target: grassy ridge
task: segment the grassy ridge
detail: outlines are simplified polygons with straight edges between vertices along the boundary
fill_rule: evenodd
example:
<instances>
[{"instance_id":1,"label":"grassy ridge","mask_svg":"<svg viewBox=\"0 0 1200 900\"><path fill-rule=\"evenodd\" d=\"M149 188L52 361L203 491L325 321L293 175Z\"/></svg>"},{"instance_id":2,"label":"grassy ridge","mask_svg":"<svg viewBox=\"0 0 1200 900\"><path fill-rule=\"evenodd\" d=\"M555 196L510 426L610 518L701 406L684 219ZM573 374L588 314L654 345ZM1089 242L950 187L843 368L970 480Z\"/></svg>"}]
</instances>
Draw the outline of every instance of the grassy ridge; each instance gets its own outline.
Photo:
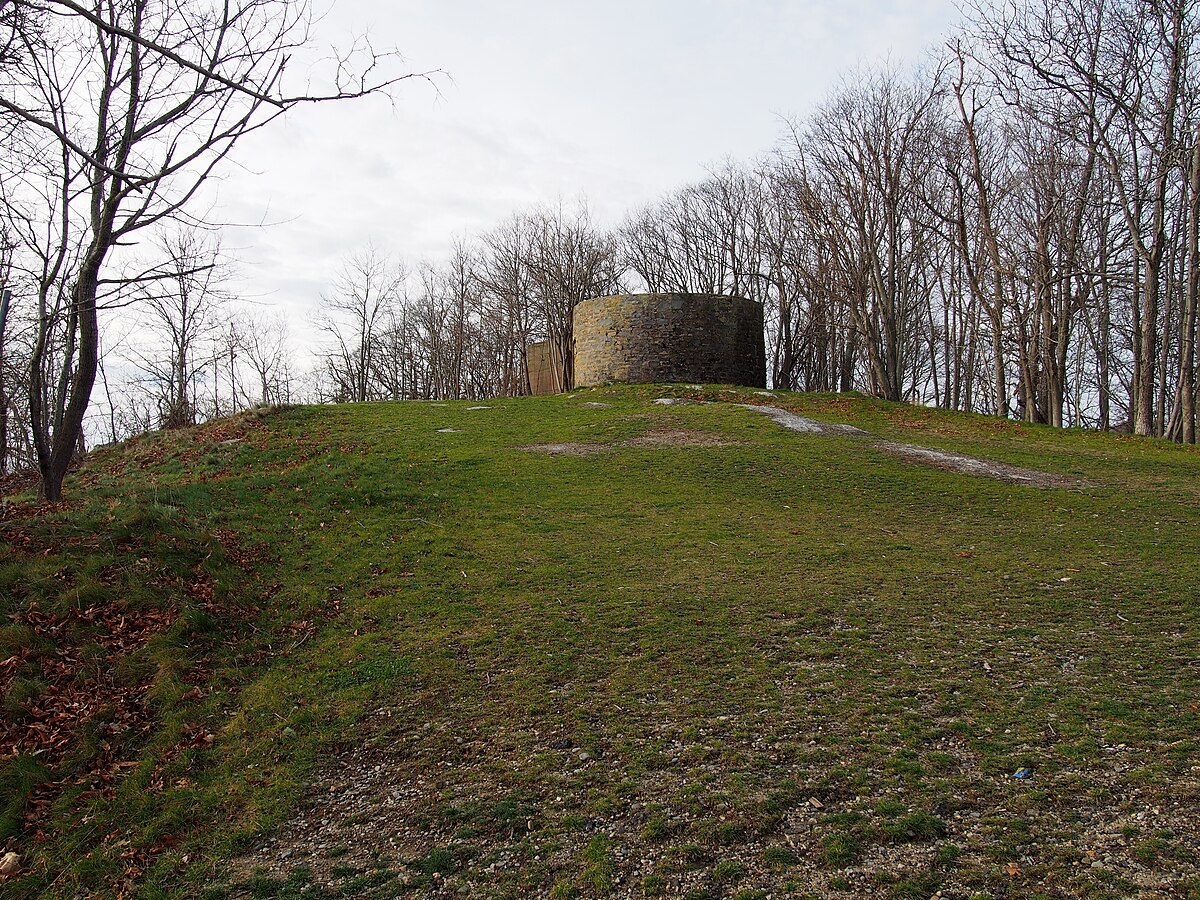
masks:
<instances>
[{"instance_id":1,"label":"grassy ridge","mask_svg":"<svg viewBox=\"0 0 1200 900\"><path fill-rule=\"evenodd\" d=\"M293 409L140 440L93 456L59 509L7 508L0 562L7 728L32 743L4 760L2 839L22 856L27 874L3 887L19 897L137 889L143 895L399 895L423 889L477 896L754 896L895 895L1116 896L1168 890L1198 896L1195 822L1200 814L1196 587L1197 453L1155 441L1046 429L843 397L780 394L772 403L880 435L1081 479L1079 489L1039 489L930 469L888 456L863 438L799 435L729 404L660 408L649 401L667 388L645 387L476 404L390 404ZM300 836L228 865L300 805L325 847ZM526 448L557 442L609 446L602 452L551 455ZM60 728L62 748L36 752L41 722ZM71 690L103 701L56 713Z\"/></svg>"}]
</instances>

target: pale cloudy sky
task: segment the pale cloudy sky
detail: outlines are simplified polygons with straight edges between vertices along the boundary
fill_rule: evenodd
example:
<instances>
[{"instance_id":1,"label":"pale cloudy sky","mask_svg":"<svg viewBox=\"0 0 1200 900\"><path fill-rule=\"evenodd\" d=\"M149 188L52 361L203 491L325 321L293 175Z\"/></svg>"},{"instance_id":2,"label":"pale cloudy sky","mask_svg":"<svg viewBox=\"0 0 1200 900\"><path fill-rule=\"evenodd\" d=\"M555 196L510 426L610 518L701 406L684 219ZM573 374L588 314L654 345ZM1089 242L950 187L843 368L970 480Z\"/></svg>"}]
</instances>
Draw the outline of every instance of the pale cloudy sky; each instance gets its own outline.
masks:
<instances>
[{"instance_id":1,"label":"pale cloudy sky","mask_svg":"<svg viewBox=\"0 0 1200 900\"><path fill-rule=\"evenodd\" d=\"M861 64L915 62L940 42L958 18L953 0L611 0L585 3L562 0L396 0L335 0L318 30L324 40L344 43L348 35L368 31L376 45L398 47L412 71L443 69L434 87L416 80L396 89L394 106L380 99L300 110L244 143L220 187L215 215L224 221L276 223L267 228L229 228L224 241L239 257L245 293L287 312L299 343L304 344L318 298L346 254L370 242L412 260L441 257L455 238L486 229L519 208L585 197L598 221L616 224L625 212L703 174L725 158L748 160L770 149L780 133L782 117L806 114L845 72Z\"/></svg>"}]
</instances>

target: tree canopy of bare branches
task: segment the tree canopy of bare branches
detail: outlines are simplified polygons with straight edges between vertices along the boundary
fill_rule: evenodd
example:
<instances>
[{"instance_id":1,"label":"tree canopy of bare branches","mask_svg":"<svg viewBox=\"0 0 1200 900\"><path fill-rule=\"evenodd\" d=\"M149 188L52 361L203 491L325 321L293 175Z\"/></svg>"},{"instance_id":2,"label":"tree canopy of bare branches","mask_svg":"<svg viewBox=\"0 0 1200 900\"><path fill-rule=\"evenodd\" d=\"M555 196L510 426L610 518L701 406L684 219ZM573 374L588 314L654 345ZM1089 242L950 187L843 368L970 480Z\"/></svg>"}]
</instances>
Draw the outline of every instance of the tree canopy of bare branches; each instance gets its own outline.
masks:
<instances>
[{"instance_id":1,"label":"tree canopy of bare branches","mask_svg":"<svg viewBox=\"0 0 1200 900\"><path fill-rule=\"evenodd\" d=\"M1196 48L1200 4L1186 0L976 0L962 26L921 69L863 69L847 74L810 114L788 124L774 150L751 162L723 161L701 178L633 211L610 230L595 223L584 205L527 208L456 244L447 259L402 266L370 248L349 258L321 302L324 335L312 396L324 400L480 398L529 392L529 347L549 341L558 388L571 388L571 310L583 298L627 289L738 294L763 303L773 386L805 390L864 390L885 399L1007 416L1055 426L1092 426L1195 442L1197 301L1200 288L1200 89ZM329 91L285 91L283 59L308 41L306 10L289 0L242 1L245 20L283 10L266 31L210 16L185 29L144 0L90 7L68 0L0 4L0 77L7 166L0 183L14 263L6 277L18 300L1 350L11 399L15 359L34 361L23 384L31 411L13 429L18 456L35 446L44 472L56 472L78 447L77 416L88 382L97 311L148 294L143 286L180 275L160 259L131 272L113 264L118 245L149 225L188 215L195 192L238 139L298 102L372 92L372 56L339 61L338 71L360 76ZM258 398L291 396L296 382L283 337L234 320L197 364L212 376L199 414L218 414ZM82 84L103 100L98 112L74 94ZM156 362L164 374L183 370L165 357ZM145 409L130 417L151 424Z\"/></svg>"}]
</instances>

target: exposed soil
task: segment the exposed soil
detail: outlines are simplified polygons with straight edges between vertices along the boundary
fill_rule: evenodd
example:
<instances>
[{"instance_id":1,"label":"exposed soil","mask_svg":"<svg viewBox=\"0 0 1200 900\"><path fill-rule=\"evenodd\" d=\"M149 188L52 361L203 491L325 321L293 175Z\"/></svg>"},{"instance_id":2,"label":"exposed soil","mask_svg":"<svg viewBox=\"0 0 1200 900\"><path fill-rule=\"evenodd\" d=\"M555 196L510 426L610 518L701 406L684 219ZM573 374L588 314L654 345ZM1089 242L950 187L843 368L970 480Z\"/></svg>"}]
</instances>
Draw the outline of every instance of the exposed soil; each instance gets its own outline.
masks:
<instances>
[{"instance_id":1,"label":"exposed soil","mask_svg":"<svg viewBox=\"0 0 1200 900\"><path fill-rule=\"evenodd\" d=\"M620 445L613 444L571 442L564 443L552 443L527 446L518 449L551 455L587 456L596 454Z\"/></svg>"},{"instance_id":2,"label":"exposed soil","mask_svg":"<svg viewBox=\"0 0 1200 900\"><path fill-rule=\"evenodd\" d=\"M731 443L720 435L716 434L685 429L654 429L641 436L621 443L621 446L641 448L664 446L725 446Z\"/></svg>"},{"instance_id":3,"label":"exposed soil","mask_svg":"<svg viewBox=\"0 0 1200 900\"><path fill-rule=\"evenodd\" d=\"M725 446L731 443L719 435L711 433L684 429L654 429L638 437L623 441L607 443L570 442L562 443L552 443L528 446L519 449L552 455L588 456L614 449L630 448L639 449L646 449L687 446Z\"/></svg>"}]
</instances>

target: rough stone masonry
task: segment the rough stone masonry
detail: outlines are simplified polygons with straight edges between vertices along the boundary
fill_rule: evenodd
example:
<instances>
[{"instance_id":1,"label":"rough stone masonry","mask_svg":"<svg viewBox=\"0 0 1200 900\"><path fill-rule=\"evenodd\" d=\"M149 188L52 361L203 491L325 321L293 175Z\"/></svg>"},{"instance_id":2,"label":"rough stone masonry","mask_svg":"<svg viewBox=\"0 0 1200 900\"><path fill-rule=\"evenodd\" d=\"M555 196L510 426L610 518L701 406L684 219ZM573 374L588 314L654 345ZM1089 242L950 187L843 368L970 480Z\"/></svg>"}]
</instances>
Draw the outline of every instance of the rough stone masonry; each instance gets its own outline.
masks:
<instances>
[{"instance_id":1,"label":"rough stone masonry","mask_svg":"<svg viewBox=\"0 0 1200 900\"><path fill-rule=\"evenodd\" d=\"M576 305L573 316L575 386L611 383L692 382L766 387L766 370L762 304L744 298L709 294L653 293L616 295L591 299Z\"/></svg>"}]
</instances>

